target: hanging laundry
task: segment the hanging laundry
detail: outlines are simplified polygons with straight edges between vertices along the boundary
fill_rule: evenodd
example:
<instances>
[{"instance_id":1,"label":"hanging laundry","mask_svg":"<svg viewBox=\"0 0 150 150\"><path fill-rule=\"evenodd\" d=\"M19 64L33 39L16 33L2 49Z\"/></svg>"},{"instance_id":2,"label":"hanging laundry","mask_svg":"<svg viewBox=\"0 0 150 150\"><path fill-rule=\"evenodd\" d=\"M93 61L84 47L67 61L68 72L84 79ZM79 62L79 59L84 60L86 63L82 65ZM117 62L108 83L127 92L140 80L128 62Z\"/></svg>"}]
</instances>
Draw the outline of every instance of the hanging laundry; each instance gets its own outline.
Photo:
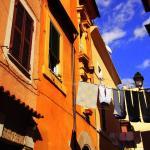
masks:
<instances>
[{"instance_id":1,"label":"hanging laundry","mask_svg":"<svg viewBox=\"0 0 150 150\"><path fill-rule=\"evenodd\" d=\"M98 90L98 85L93 84L85 82L79 82L77 97L77 104L83 107L88 108L96 108L97 106Z\"/></svg>"},{"instance_id":2,"label":"hanging laundry","mask_svg":"<svg viewBox=\"0 0 150 150\"><path fill-rule=\"evenodd\" d=\"M125 103L124 91L120 90L122 91L118 91L120 92L120 101L121 113L122 115L121 114L123 120L126 116Z\"/></svg>"},{"instance_id":3,"label":"hanging laundry","mask_svg":"<svg viewBox=\"0 0 150 150\"><path fill-rule=\"evenodd\" d=\"M126 116L125 105L124 92L122 91L120 91L113 89L113 93L114 105L114 114L115 118L120 119L125 119Z\"/></svg>"},{"instance_id":4,"label":"hanging laundry","mask_svg":"<svg viewBox=\"0 0 150 150\"><path fill-rule=\"evenodd\" d=\"M149 106L150 108L150 91L145 91L146 99L147 104L147 108L149 108L150 110Z\"/></svg>"},{"instance_id":5,"label":"hanging laundry","mask_svg":"<svg viewBox=\"0 0 150 150\"><path fill-rule=\"evenodd\" d=\"M150 122L150 92L145 92L145 98L144 96L144 92L139 92L139 98L141 109L143 120L145 122Z\"/></svg>"},{"instance_id":6,"label":"hanging laundry","mask_svg":"<svg viewBox=\"0 0 150 150\"><path fill-rule=\"evenodd\" d=\"M119 99L118 92L119 91L114 89L113 92L114 108L114 115L117 119L118 118L121 116L121 109Z\"/></svg>"},{"instance_id":7,"label":"hanging laundry","mask_svg":"<svg viewBox=\"0 0 150 150\"><path fill-rule=\"evenodd\" d=\"M108 88L106 88L106 103L110 104L112 100L112 89Z\"/></svg>"},{"instance_id":8,"label":"hanging laundry","mask_svg":"<svg viewBox=\"0 0 150 150\"><path fill-rule=\"evenodd\" d=\"M113 145L118 146L119 146L119 142L118 137L119 137L119 133L111 133L110 132L109 137Z\"/></svg>"},{"instance_id":9,"label":"hanging laundry","mask_svg":"<svg viewBox=\"0 0 150 150\"><path fill-rule=\"evenodd\" d=\"M134 133L131 131L127 131L129 132L124 132L120 133L119 139L120 141L129 142L134 141Z\"/></svg>"},{"instance_id":10,"label":"hanging laundry","mask_svg":"<svg viewBox=\"0 0 150 150\"><path fill-rule=\"evenodd\" d=\"M129 117L129 120L132 122L136 122L140 121L140 116L139 105L138 96L138 92L134 91L130 92L131 91L125 91L126 100L128 113ZM131 94L132 93L133 98L132 100Z\"/></svg>"},{"instance_id":11,"label":"hanging laundry","mask_svg":"<svg viewBox=\"0 0 150 150\"><path fill-rule=\"evenodd\" d=\"M100 85L99 88L99 99L100 103L104 102L106 98L106 88L104 86Z\"/></svg>"},{"instance_id":12,"label":"hanging laundry","mask_svg":"<svg viewBox=\"0 0 150 150\"><path fill-rule=\"evenodd\" d=\"M126 140L130 142L130 141L134 141L134 135L133 131L128 131L126 135Z\"/></svg>"},{"instance_id":13,"label":"hanging laundry","mask_svg":"<svg viewBox=\"0 0 150 150\"><path fill-rule=\"evenodd\" d=\"M140 93L136 91L132 91L133 100L134 110L135 111L135 115L138 121L139 120L140 122L140 115L139 102L139 98L138 93Z\"/></svg>"},{"instance_id":14,"label":"hanging laundry","mask_svg":"<svg viewBox=\"0 0 150 150\"><path fill-rule=\"evenodd\" d=\"M100 85L99 88L99 98L100 104L105 105L109 105L112 99L112 89L108 88L106 88L102 85Z\"/></svg>"}]
</instances>

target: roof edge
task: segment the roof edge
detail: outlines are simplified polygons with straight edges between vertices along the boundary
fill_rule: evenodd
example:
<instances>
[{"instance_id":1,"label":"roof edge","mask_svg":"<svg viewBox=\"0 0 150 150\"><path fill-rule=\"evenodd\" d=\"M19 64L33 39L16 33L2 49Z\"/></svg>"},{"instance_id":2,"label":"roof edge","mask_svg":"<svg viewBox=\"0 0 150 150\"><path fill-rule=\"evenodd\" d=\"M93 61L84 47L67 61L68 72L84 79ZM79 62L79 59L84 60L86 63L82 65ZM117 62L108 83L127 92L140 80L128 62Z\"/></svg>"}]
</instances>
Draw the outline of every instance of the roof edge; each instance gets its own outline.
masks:
<instances>
[{"instance_id":1,"label":"roof edge","mask_svg":"<svg viewBox=\"0 0 150 150\"><path fill-rule=\"evenodd\" d=\"M93 42L97 50L107 69L115 84L117 85L121 83L121 80L112 61L112 59L111 59L109 54L107 50L104 42L101 36L97 27L98 26L93 26L91 33L91 36L93 40Z\"/></svg>"}]
</instances>

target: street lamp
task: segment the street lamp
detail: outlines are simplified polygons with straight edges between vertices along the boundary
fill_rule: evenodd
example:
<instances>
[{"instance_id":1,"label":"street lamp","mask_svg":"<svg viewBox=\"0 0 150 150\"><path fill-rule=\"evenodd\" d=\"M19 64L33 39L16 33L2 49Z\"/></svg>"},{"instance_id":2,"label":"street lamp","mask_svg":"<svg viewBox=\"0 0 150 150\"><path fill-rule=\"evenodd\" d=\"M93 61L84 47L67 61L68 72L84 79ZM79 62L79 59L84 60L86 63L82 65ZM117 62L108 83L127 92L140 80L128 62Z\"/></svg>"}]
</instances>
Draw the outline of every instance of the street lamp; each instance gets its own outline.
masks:
<instances>
[{"instance_id":1,"label":"street lamp","mask_svg":"<svg viewBox=\"0 0 150 150\"><path fill-rule=\"evenodd\" d=\"M136 72L133 78L134 82L135 82L135 86L140 89L143 85L144 78L141 74L140 72Z\"/></svg>"}]
</instances>

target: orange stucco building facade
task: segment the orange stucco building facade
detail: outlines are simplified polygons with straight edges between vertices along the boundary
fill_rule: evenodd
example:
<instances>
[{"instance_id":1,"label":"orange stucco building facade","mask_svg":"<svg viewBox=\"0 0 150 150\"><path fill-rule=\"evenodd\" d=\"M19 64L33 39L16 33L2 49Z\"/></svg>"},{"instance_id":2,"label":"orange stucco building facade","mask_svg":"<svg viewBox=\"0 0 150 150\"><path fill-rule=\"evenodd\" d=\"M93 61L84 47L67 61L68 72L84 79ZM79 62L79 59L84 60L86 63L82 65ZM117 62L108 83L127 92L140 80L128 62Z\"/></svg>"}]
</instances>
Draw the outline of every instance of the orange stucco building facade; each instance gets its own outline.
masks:
<instances>
[{"instance_id":1,"label":"orange stucco building facade","mask_svg":"<svg viewBox=\"0 0 150 150\"><path fill-rule=\"evenodd\" d=\"M54 6L53 2L43 1L42 5L41 18L40 44L40 48L39 71L39 76L40 80L38 84L39 90L39 96L37 100L37 111L44 115L43 119L37 121L42 140L35 143L35 149L82 149L86 144L90 146L92 150L97 149L97 135L95 130L86 122L82 113L82 107L76 108L75 102L76 90L80 79L79 72L79 43L80 37L76 37L78 33L79 26L77 16L77 7L78 1L74 1L69 3L67 1L57 2L57 6ZM49 62L47 53L49 42L48 44L49 32L50 22L52 22L60 34L60 65L58 70L61 75L61 78L58 78L57 73L52 72L47 66ZM56 17L63 14L70 19L66 20L63 17L58 21ZM55 7L59 7L58 12L54 12L52 6L56 11ZM95 123L95 119L93 115L91 122ZM67 32L69 32L69 36Z\"/></svg>"},{"instance_id":2,"label":"orange stucco building facade","mask_svg":"<svg viewBox=\"0 0 150 150\"><path fill-rule=\"evenodd\" d=\"M36 124L33 118L39 118L44 117L36 111L36 104L38 92L37 91L38 69L39 45L40 23L40 11L41 9L39 0L32 1L32 0L23 1L25 0L18 1L12 0L2 0L0 3L0 27L1 25L0 32L0 104L1 102L0 111L0 127L1 132L0 135L0 149L34 149L34 141L38 140L32 135L34 134L33 127L36 131ZM25 50L29 54L25 55ZM28 32L25 37L24 33ZM31 23L32 25L32 32L31 32ZM15 19L20 17L20 20ZM30 44L32 40L32 45Z\"/></svg>"},{"instance_id":3,"label":"orange stucco building facade","mask_svg":"<svg viewBox=\"0 0 150 150\"><path fill-rule=\"evenodd\" d=\"M98 9L94 0L36 0L5 0L1 0L0 3L0 65L0 148L6 149L10 148L17 150L52 150L72 150L84 150L119 149L113 145L109 135L109 131L120 132L119 125L117 121L112 118L112 111L106 115L108 122L106 122L108 134L103 134L99 131L102 128L101 123L102 116L100 116L99 111L95 109L88 109L76 104L76 99L78 92L78 85L79 81L87 82L93 84L100 84L95 74L97 61L100 63L105 75L111 82L106 81L105 85L116 86L120 81L118 75L112 63L108 53L99 33L98 29L93 31L94 24L92 20L100 16ZM91 114L87 118L86 114L87 110ZM117 125L118 129L114 129ZM109 125L113 122L112 126Z\"/></svg>"}]
</instances>

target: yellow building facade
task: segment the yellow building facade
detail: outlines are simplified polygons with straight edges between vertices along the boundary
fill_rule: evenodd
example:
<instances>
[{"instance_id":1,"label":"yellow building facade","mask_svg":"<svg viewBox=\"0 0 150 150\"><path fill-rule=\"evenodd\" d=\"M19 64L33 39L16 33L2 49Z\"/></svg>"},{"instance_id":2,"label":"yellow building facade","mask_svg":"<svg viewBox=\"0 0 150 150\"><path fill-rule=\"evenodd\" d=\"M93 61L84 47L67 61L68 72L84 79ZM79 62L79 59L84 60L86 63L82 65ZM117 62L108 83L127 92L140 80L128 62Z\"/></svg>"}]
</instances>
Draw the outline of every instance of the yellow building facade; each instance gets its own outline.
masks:
<instances>
[{"instance_id":1,"label":"yellow building facade","mask_svg":"<svg viewBox=\"0 0 150 150\"><path fill-rule=\"evenodd\" d=\"M117 85L121 83L120 79L114 66L111 59L111 55L108 51L104 42L98 30L98 27L94 26L91 29L91 35L92 41L91 39L92 55L92 60L94 68L94 83L103 85L108 88L117 88ZM112 139L112 135L116 134L116 135L120 133L120 124L119 120L115 119L113 115L114 106L112 101L109 107L105 109L99 106L98 107L96 110L97 128L100 132L99 134L98 132L98 139L99 149L120 149L120 145L115 143L115 138L116 138L117 141L117 137L114 137Z\"/></svg>"}]
</instances>

